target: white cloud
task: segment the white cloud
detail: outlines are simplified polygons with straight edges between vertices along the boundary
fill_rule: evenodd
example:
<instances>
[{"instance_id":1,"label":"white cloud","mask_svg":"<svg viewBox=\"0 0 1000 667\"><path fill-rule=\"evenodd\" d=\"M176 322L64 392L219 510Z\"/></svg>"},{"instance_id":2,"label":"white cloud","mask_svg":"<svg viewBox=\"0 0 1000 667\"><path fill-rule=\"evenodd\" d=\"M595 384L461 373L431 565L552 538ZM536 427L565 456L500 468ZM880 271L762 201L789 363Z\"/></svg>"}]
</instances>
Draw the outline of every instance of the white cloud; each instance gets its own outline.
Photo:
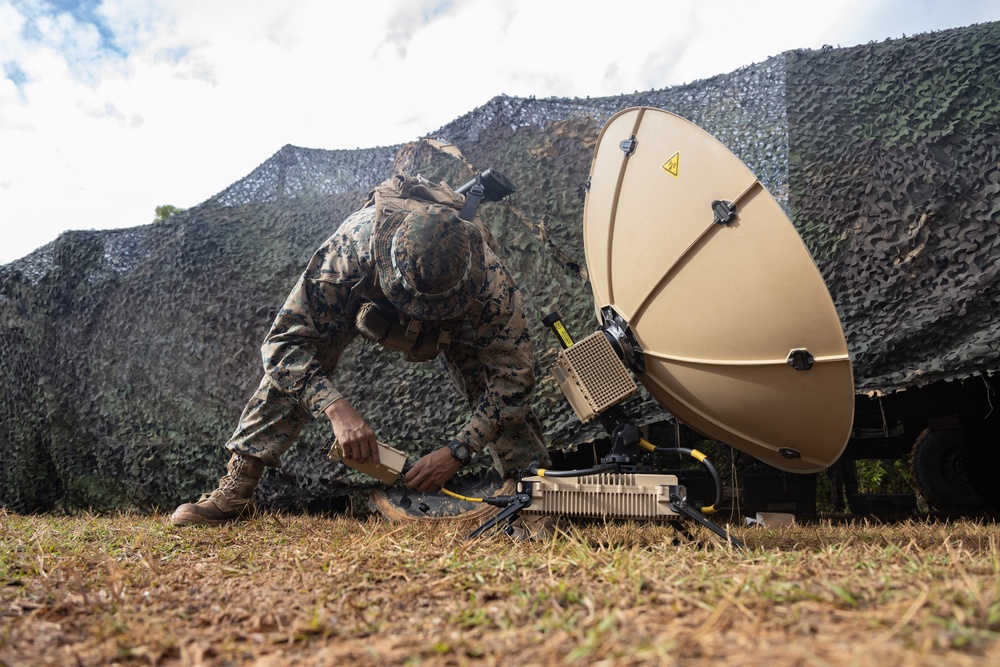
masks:
<instances>
[{"instance_id":1,"label":"white cloud","mask_svg":"<svg viewBox=\"0 0 1000 667\"><path fill-rule=\"evenodd\" d=\"M244 175L286 143L322 148L350 148L400 143L432 131L501 93L525 96L601 96L674 85L726 72L792 48L843 45L1000 18L1000 0L955 3L944 14L935 3L894 0L852 0L828 3L664 0L617 0L613 2L535 0L369 0L365 3L250 0L83 0L72 15L40 0L0 0L0 231L0 263L22 256L68 228L135 226L150 221L158 204L192 207Z\"/></svg>"}]
</instances>

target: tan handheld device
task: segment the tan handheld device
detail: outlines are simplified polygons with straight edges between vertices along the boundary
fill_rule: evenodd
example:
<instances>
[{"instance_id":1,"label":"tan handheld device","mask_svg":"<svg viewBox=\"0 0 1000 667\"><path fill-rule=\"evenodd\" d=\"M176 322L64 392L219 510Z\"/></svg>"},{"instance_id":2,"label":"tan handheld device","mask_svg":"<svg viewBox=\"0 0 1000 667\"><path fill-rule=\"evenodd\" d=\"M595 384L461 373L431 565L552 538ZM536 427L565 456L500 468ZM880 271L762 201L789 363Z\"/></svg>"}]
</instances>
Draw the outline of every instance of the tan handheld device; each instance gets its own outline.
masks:
<instances>
[{"instance_id":1,"label":"tan handheld device","mask_svg":"<svg viewBox=\"0 0 1000 667\"><path fill-rule=\"evenodd\" d=\"M341 445L334 439L331 444L328 454L328 458L335 463L342 463L348 467L368 475L387 485L392 485L398 480L407 462L407 456L401 451L383 443L377 442L379 450L379 463L374 463L370 460L362 462L343 458Z\"/></svg>"}]
</instances>

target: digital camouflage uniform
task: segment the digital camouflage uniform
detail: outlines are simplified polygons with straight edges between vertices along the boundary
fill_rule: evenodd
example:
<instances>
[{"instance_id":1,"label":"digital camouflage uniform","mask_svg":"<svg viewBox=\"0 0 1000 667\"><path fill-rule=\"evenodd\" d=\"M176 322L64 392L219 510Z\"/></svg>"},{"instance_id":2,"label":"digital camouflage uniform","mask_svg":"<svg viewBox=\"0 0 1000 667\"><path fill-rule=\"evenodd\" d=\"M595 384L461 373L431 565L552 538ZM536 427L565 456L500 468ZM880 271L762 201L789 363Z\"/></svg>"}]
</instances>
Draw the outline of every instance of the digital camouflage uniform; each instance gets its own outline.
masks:
<instances>
[{"instance_id":1,"label":"digital camouflage uniform","mask_svg":"<svg viewBox=\"0 0 1000 667\"><path fill-rule=\"evenodd\" d=\"M350 216L316 252L278 314L261 348L265 376L245 409L236 430L226 446L231 451L259 458L265 465L280 466L280 457L294 442L309 418L323 417L325 409L342 396L330 377L343 350L358 334L356 320L360 306L375 299L381 308L395 310L373 286L376 273L371 246L375 210L370 206ZM540 425L528 402L534 387L533 356L520 291L505 267L485 243L482 286L471 285L473 301L457 327L447 350L443 352L453 382L467 396L473 414L455 437L478 452L487 446L501 475L510 476L533 461L547 462ZM422 322L424 329L433 329L438 323Z\"/></svg>"}]
</instances>

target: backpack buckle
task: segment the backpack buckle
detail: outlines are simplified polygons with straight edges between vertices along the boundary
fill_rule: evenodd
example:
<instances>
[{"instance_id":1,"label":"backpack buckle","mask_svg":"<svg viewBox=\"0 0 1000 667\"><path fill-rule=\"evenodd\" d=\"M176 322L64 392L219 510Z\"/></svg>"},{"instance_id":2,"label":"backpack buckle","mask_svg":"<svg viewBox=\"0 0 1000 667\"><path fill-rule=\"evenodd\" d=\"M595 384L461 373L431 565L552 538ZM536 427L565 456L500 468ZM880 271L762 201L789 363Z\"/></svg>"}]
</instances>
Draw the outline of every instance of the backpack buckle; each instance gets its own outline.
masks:
<instances>
[{"instance_id":1,"label":"backpack buckle","mask_svg":"<svg viewBox=\"0 0 1000 667\"><path fill-rule=\"evenodd\" d=\"M421 322L415 319L411 319L407 325L405 333L406 338L410 340L416 341L419 335L420 330L421 326Z\"/></svg>"},{"instance_id":2,"label":"backpack buckle","mask_svg":"<svg viewBox=\"0 0 1000 667\"><path fill-rule=\"evenodd\" d=\"M441 326L439 332L437 348L442 351L449 351L453 332L452 327Z\"/></svg>"}]
</instances>

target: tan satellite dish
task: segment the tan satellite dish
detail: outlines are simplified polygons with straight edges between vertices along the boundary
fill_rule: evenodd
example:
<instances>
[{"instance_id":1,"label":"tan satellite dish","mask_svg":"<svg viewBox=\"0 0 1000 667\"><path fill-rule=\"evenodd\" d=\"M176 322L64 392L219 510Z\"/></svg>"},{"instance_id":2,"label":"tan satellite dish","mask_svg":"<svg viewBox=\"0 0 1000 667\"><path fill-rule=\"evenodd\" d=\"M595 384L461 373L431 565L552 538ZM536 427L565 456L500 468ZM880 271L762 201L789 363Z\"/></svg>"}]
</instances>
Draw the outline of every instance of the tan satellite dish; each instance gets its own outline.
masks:
<instances>
[{"instance_id":1,"label":"tan satellite dish","mask_svg":"<svg viewBox=\"0 0 1000 667\"><path fill-rule=\"evenodd\" d=\"M690 427L782 470L805 473L824 469L837 460L846 445L853 418L854 392L851 365L839 318L822 278L802 240L780 206L746 166L714 137L678 116L653 108L631 108L614 115L603 128L595 151L584 217L586 258L599 318L607 331L610 320L617 320L637 349L627 361L656 401Z\"/></svg>"}]
</instances>

